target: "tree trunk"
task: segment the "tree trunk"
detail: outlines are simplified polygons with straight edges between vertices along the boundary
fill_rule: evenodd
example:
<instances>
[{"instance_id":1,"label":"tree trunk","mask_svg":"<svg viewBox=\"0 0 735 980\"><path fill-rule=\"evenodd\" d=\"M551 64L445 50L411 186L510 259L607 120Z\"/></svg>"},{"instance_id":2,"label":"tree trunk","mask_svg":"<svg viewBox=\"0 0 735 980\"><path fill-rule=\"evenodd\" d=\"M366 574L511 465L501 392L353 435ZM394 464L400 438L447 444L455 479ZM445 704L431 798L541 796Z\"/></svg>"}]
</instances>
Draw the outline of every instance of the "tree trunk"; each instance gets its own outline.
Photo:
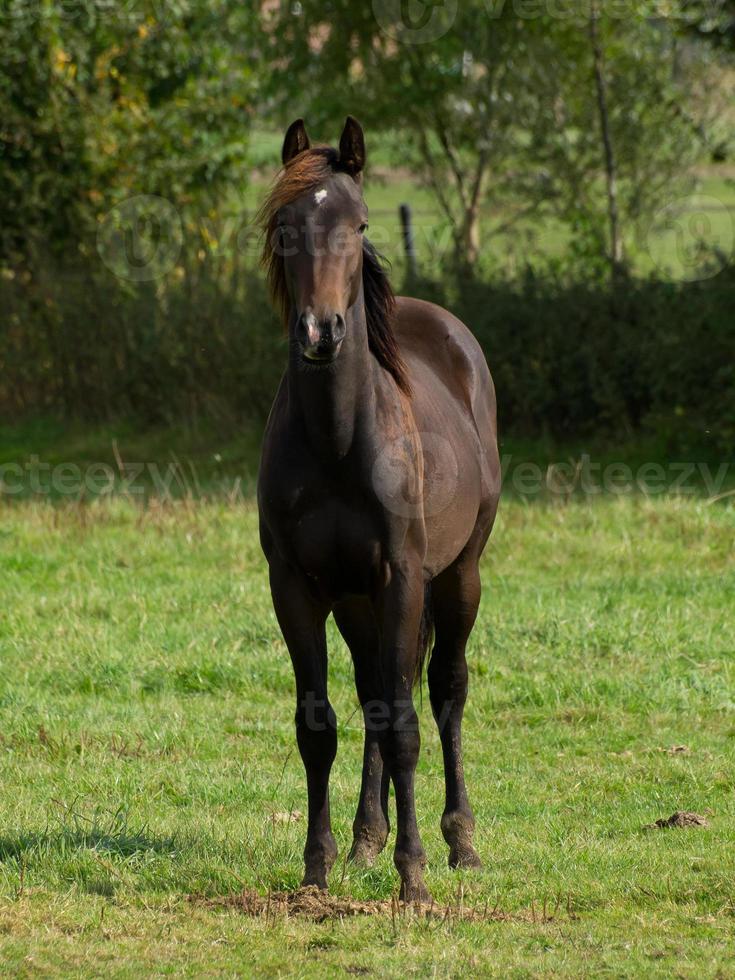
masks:
<instances>
[{"instance_id":1,"label":"tree trunk","mask_svg":"<svg viewBox=\"0 0 735 980\"><path fill-rule=\"evenodd\" d=\"M480 254L480 227L479 208L476 202L466 210L462 232L462 245L465 264L470 269L474 269Z\"/></svg>"},{"instance_id":2,"label":"tree trunk","mask_svg":"<svg viewBox=\"0 0 735 980\"><path fill-rule=\"evenodd\" d=\"M596 3L592 4L590 22L590 32L594 61L594 71L600 124L604 153L608 204L608 212L610 235L611 278L614 284L622 267L624 258L619 216L617 168L609 123L604 57L599 28L600 13Z\"/></svg>"}]
</instances>

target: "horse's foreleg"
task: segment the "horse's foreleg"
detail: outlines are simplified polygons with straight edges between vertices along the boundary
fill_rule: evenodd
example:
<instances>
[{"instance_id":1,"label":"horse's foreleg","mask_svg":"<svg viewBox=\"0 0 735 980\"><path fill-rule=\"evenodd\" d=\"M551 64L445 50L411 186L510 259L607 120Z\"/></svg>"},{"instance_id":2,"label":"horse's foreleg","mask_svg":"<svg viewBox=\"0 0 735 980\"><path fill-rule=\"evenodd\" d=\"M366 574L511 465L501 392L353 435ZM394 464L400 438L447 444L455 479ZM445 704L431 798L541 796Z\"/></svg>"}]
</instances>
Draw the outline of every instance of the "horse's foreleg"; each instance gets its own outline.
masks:
<instances>
[{"instance_id":1,"label":"horse's foreleg","mask_svg":"<svg viewBox=\"0 0 735 980\"><path fill-rule=\"evenodd\" d=\"M270 565L271 589L275 611L292 660L295 676L297 698L295 720L297 741L306 772L308 795L308 827L304 854L305 870L303 885L313 885L327 889L327 875L335 860L337 851L331 829L329 803L329 778L337 747L336 720L327 692L327 653L325 627L328 608L314 600L300 576L284 564L277 560Z\"/></svg>"},{"instance_id":2,"label":"horse's foreleg","mask_svg":"<svg viewBox=\"0 0 735 980\"><path fill-rule=\"evenodd\" d=\"M380 680L380 637L372 609L367 599L354 597L342 601L334 606L334 617L353 659L358 697L363 710L365 726L365 742L360 796L353 826L353 842L349 857L351 861L364 866L371 866L385 845L389 831L388 807L389 775L380 751L381 729L386 722L380 711L383 690Z\"/></svg>"},{"instance_id":3,"label":"horse's foreleg","mask_svg":"<svg viewBox=\"0 0 735 980\"><path fill-rule=\"evenodd\" d=\"M432 710L439 729L444 761L446 792L445 807L441 822L442 831L450 850L449 867L481 867L481 862L472 844L475 823L465 784L462 754L461 728L468 687L468 673L465 652L466 644L476 619L481 589L476 558L464 561L460 558L431 583L436 637L427 673Z\"/></svg>"},{"instance_id":4,"label":"horse's foreleg","mask_svg":"<svg viewBox=\"0 0 735 980\"><path fill-rule=\"evenodd\" d=\"M424 584L420 563L412 567L398 564L392 568L392 578L379 602L381 631L381 659L388 726L381 741L381 751L394 785L397 815L397 832L394 861L401 878L400 897L407 901L424 901L430 898L423 876L426 858L418 830L415 808L414 781L420 746L418 719L414 706L412 692L417 659L418 637L424 597Z\"/></svg>"}]
</instances>

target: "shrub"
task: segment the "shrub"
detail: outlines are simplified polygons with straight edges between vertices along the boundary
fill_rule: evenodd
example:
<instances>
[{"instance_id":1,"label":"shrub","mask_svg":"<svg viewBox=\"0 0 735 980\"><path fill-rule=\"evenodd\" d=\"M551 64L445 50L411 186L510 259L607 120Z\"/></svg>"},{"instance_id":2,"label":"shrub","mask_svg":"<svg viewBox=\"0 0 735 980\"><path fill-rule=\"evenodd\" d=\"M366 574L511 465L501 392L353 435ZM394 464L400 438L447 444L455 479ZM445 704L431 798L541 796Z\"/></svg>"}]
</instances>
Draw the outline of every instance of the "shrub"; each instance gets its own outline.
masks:
<instances>
[{"instance_id":1,"label":"shrub","mask_svg":"<svg viewBox=\"0 0 735 980\"><path fill-rule=\"evenodd\" d=\"M731 453L735 442L735 376L732 359L735 348L735 267L728 267L715 278L699 282L674 284L650 279L628 279L613 298L605 285L564 282L552 276L540 277L530 272L517 284L500 281L463 283L447 302L474 331L485 351L497 385L500 422L505 432L525 436L548 435L560 441L593 436L618 441L636 435L657 436L667 452L686 452L710 448L717 453Z\"/></svg>"},{"instance_id":2,"label":"shrub","mask_svg":"<svg viewBox=\"0 0 735 980\"><path fill-rule=\"evenodd\" d=\"M528 272L518 281L419 282L412 291L449 307L471 327L485 349L495 379L502 433L525 437L549 436L560 442L593 437L616 443L638 435L658 437L665 452L703 451L730 454L735 442L735 377L731 360L735 344L735 267L727 267L714 279L678 285L651 279L628 279L613 298L606 286L592 282L566 282L559 275ZM30 282L0 280L0 307L9 314L0 321L0 410L5 417L51 414L94 420L126 417L141 425L190 421L203 417L222 422L265 418L286 360L285 339L267 298L261 274L250 268L223 271L204 261L161 282L132 285L96 268L93 276L83 268L47 267Z\"/></svg>"}]
</instances>

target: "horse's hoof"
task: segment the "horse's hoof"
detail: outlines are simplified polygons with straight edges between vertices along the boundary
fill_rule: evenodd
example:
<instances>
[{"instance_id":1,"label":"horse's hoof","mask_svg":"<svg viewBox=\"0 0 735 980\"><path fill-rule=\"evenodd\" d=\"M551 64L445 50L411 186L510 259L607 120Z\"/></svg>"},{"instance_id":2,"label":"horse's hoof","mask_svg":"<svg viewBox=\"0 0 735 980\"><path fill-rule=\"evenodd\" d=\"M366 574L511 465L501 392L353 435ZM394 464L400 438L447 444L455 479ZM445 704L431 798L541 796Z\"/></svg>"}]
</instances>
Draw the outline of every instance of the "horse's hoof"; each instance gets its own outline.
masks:
<instances>
[{"instance_id":1,"label":"horse's hoof","mask_svg":"<svg viewBox=\"0 0 735 980\"><path fill-rule=\"evenodd\" d=\"M321 890L327 890L327 876L332 866L333 861L326 862L321 860L306 863L304 876L302 882L301 887L305 887L314 886Z\"/></svg>"},{"instance_id":2,"label":"horse's hoof","mask_svg":"<svg viewBox=\"0 0 735 980\"><path fill-rule=\"evenodd\" d=\"M400 901L410 904L428 904L432 902L432 897L422 878L405 879L402 880L399 896Z\"/></svg>"},{"instance_id":3,"label":"horse's hoof","mask_svg":"<svg viewBox=\"0 0 735 980\"><path fill-rule=\"evenodd\" d=\"M474 849L471 845L465 845L460 847L450 849L448 864L451 869L481 869L483 865L482 861Z\"/></svg>"},{"instance_id":4,"label":"horse's hoof","mask_svg":"<svg viewBox=\"0 0 735 980\"><path fill-rule=\"evenodd\" d=\"M359 867L368 868L373 866L378 856L384 848L387 840L388 831L374 831L367 827L363 827L354 837L352 846L348 856L348 861Z\"/></svg>"},{"instance_id":5,"label":"horse's hoof","mask_svg":"<svg viewBox=\"0 0 735 980\"><path fill-rule=\"evenodd\" d=\"M370 868L374 865L378 855L382 849L364 840L354 841L348 856L348 861L357 867L362 868Z\"/></svg>"},{"instance_id":6,"label":"horse's hoof","mask_svg":"<svg viewBox=\"0 0 735 980\"><path fill-rule=\"evenodd\" d=\"M301 886L302 888L315 887L321 890L326 891L328 887L326 875L323 871L313 871L307 870L302 881Z\"/></svg>"},{"instance_id":7,"label":"horse's hoof","mask_svg":"<svg viewBox=\"0 0 735 980\"><path fill-rule=\"evenodd\" d=\"M469 813L458 811L450 811L443 814L441 822L441 828L445 839L449 847L448 863L450 868L482 868L482 863L472 844L472 839L475 825L473 816Z\"/></svg>"},{"instance_id":8,"label":"horse's hoof","mask_svg":"<svg viewBox=\"0 0 735 980\"><path fill-rule=\"evenodd\" d=\"M313 844L307 844L304 853L304 875L301 887L314 886L322 890L327 890L327 876L334 864L337 856L337 848L332 835Z\"/></svg>"}]
</instances>

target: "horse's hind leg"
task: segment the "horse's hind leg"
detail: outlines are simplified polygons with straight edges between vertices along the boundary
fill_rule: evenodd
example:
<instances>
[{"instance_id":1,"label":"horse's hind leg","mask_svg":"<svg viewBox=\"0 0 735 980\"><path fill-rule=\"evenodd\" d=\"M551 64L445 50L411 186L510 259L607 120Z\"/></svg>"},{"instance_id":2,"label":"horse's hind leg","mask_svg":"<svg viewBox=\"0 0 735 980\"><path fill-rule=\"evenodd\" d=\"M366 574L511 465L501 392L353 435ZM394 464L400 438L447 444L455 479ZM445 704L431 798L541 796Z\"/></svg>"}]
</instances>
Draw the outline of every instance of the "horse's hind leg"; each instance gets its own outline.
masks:
<instances>
[{"instance_id":1,"label":"horse's hind leg","mask_svg":"<svg viewBox=\"0 0 735 980\"><path fill-rule=\"evenodd\" d=\"M351 598L336 604L333 613L339 629L349 648L354 664L357 692L363 711L365 723L365 740L360 798L353 824L353 842L349 857L352 862L370 867L384 847L389 833L388 805L389 785L389 774L384 767L380 750L380 732L371 708L384 693L379 677L379 634L371 607L367 599Z\"/></svg>"},{"instance_id":2,"label":"horse's hind leg","mask_svg":"<svg viewBox=\"0 0 735 980\"><path fill-rule=\"evenodd\" d=\"M450 850L449 867L481 867L481 862L472 845L475 822L465 784L462 756L461 727L468 686L468 673L465 652L467 641L476 620L481 590L478 568L478 550L466 551L432 582L432 598L435 623L435 643L427 672L432 710L439 729L444 761L446 792L445 807L441 822L442 831Z\"/></svg>"}]
</instances>

